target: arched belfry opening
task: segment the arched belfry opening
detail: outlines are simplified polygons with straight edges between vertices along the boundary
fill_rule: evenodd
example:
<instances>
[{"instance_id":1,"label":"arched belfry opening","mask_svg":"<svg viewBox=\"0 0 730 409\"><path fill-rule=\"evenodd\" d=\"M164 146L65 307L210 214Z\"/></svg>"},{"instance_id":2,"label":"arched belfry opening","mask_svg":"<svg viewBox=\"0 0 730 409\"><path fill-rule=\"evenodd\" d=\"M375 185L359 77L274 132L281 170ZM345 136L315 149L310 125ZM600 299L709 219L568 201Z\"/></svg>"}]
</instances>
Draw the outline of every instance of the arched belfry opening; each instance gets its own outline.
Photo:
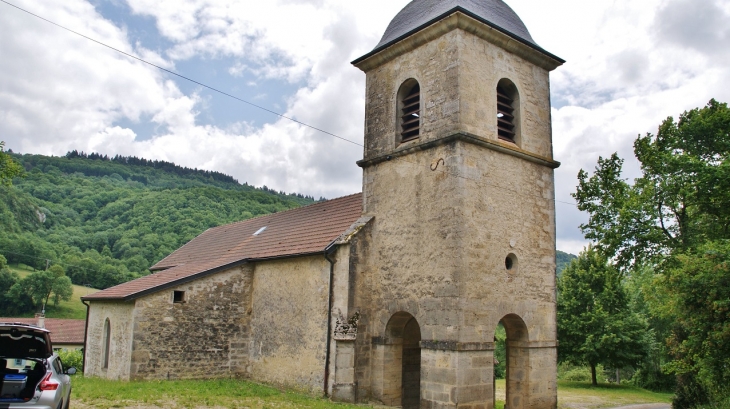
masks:
<instances>
[{"instance_id":1,"label":"arched belfry opening","mask_svg":"<svg viewBox=\"0 0 730 409\"><path fill-rule=\"evenodd\" d=\"M494 400L496 408L496 396L505 396L505 408L514 409L520 409L525 408L529 401L529 383L530 361L528 345L528 335L527 328L524 322L518 315L512 314L508 314L500 320L499 325L503 327L506 334L506 339L504 343L504 366L506 367L505 378L505 390L501 391L495 390L495 398ZM500 354L495 350L495 356ZM498 342L497 348L501 347Z\"/></svg>"},{"instance_id":2,"label":"arched belfry opening","mask_svg":"<svg viewBox=\"0 0 730 409\"><path fill-rule=\"evenodd\" d=\"M419 83L414 79L409 79L402 84L398 93L398 120L400 131L397 140L400 143L409 141L420 137L421 113L421 91Z\"/></svg>"},{"instance_id":3,"label":"arched belfry opening","mask_svg":"<svg viewBox=\"0 0 730 409\"><path fill-rule=\"evenodd\" d=\"M420 325L412 315L406 312L400 312L393 315L387 324L383 346L383 357L382 400L386 405L399 406L405 409L412 409L419 408L421 391L420 385L421 365L421 351L420 347L421 335Z\"/></svg>"},{"instance_id":4,"label":"arched belfry opening","mask_svg":"<svg viewBox=\"0 0 730 409\"><path fill-rule=\"evenodd\" d=\"M497 114L497 133L499 139L515 143L519 143L520 135L520 99L518 90L514 83L508 79L505 78L500 80L497 86L496 92Z\"/></svg>"}]
</instances>

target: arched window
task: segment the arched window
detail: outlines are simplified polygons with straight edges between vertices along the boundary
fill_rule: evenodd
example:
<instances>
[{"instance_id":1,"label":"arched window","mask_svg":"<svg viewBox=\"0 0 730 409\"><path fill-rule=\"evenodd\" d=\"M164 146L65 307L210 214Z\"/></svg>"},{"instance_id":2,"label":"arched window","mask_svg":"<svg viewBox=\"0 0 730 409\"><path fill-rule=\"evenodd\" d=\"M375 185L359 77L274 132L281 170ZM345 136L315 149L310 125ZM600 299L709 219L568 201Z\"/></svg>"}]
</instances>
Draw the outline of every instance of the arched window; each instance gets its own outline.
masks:
<instances>
[{"instance_id":1,"label":"arched window","mask_svg":"<svg viewBox=\"0 0 730 409\"><path fill-rule=\"evenodd\" d=\"M399 124L401 129L399 142L404 142L418 138L420 134L420 119L421 115L420 102L420 86L416 80L410 79L405 82L401 87L398 94L398 102Z\"/></svg>"},{"instance_id":2,"label":"arched window","mask_svg":"<svg viewBox=\"0 0 730 409\"><path fill-rule=\"evenodd\" d=\"M109 366L110 344L111 338L111 328L109 319L107 318L105 321L104 328L103 351L103 369L107 369Z\"/></svg>"},{"instance_id":3,"label":"arched window","mask_svg":"<svg viewBox=\"0 0 730 409\"><path fill-rule=\"evenodd\" d=\"M498 138L504 140L517 143L519 134L519 95L516 87L510 80L502 79L497 86L497 122Z\"/></svg>"}]
</instances>

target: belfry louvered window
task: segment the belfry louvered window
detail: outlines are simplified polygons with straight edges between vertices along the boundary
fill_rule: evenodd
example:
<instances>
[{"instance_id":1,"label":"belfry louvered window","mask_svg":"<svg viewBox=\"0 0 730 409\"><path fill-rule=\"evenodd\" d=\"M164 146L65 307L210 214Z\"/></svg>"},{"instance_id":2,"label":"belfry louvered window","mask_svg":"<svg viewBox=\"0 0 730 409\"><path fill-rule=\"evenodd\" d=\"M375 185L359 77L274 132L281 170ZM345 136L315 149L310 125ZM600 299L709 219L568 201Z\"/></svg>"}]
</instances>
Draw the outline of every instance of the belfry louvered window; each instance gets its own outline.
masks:
<instances>
[{"instance_id":1,"label":"belfry louvered window","mask_svg":"<svg viewBox=\"0 0 730 409\"><path fill-rule=\"evenodd\" d=\"M419 137L420 133L420 118L421 114L420 105L420 87L417 82L409 88L406 87L406 91L401 93L402 97L400 111L401 142L403 142L414 139Z\"/></svg>"},{"instance_id":2,"label":"belfry louvered window","mask_svg":"<svg viewBox=\"0 0 730 409\"><path fill-rule=\"evenodd\" d=\"M497 86L497 120L498 138L514 142L516 133L515 130L514 100L502 86Z\"/></svg>"}]
</instances>

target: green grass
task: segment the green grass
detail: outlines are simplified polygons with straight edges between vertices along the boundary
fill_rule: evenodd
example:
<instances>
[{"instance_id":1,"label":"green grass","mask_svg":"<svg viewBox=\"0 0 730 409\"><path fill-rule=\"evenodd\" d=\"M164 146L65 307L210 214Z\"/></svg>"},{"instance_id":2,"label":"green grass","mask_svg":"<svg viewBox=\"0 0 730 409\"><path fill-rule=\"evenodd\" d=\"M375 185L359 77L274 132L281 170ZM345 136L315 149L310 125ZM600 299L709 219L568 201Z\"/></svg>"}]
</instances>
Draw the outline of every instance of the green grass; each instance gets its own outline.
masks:
<instances>
[{"instance_id":1,"label":"green grass","mask_svg":"<svg viewBox=\"0 0 730 409\"><path fill-rule=\"evenodd\" d=\"M272 387L240 380L228 379L215 380L155 381L133 381L129 382L113 381L75 376L72 380L72 402L79 402L87 407L102 409L125 407L153 406L170 409L203 407L246 408L256 409L277 408L346 409L363 408L363 405L340 404L321 398L312 397L306 394L280 390Z\"/></svg>"},{"instance_id":2,"label":"green grass","mask_svg":"<svg viewBox=\"0 0 730 409\"><path fill-rule=\"evenodd\" d=\"M342 404L296 392L281 390L273 387L236 379L167 381L140 381L124 382L74 376L72 381L74 406L83 409L136 408L140 407L177 409L202 407L266 409L280 408L339 409L353 409L367 407L363 405ZM672 394L656 393L625 385L616 385L602 384L593 388L589 383L558 381L559 408L607 408L640 403L670 403ZM504 409L504 380L497 380L497 409Z\"/></svg>"},{"instance_id":3,"label":"green grass","mask_svg":"<svg viewBox=\"0 0 730 409\"><path fill-rule=\"evenodd\" d=\"M70 301L60 301L58 306L53 306L52 300L46 308L46 318L75 319L86 319L86 306L81 302L80 297L85 296L98 291L98 290L86 287L73 285L74 292ZM33 269L23 265L10 265L9 268L23 278L32 273ZM23 314L17 318L30 318L34 317L34 312Z\"/></svg>"},{"instance_id":4,"label":"green grass","mask_svg":"<svg viewBox=\"0 0 730 409\"><path fill-rule=\"evenodd\" d=\"M664 393L654 392L628 385L602 384L594 387L588 382L558 381L558 388L559 408L565 407L569 407L571 403L582 403L588 408L605 408L644 403L671 403L673 393Z\"/></svg>"},{"instance_id":5,"label":"green grass","mask_svg":"<svg viewBox=\"0 0 730 409\"><path fill-rule=\"evenodd\" d=\"M603 384L594 387L588 382L558 381L558 408L572 408L576 407L587 408L607 408L644 403L671 403L672 393L658 393L627 385ZM505 379L496 380L497 409L504 409Z\"/></svg>"}]
</instances>

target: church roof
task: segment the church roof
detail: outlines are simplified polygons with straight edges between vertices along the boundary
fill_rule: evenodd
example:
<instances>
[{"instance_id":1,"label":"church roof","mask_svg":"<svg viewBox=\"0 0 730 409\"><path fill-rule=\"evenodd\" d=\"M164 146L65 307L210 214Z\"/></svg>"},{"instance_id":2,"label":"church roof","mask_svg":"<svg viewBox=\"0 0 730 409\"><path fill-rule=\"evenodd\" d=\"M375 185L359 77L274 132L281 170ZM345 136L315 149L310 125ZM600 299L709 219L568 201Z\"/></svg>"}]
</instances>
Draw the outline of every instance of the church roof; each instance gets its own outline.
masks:
<instances>
[{"instance_id":1,"label":"church roof","mask_svg":"<svg viewBox=\"0 0 730 409\"><path fill-rule=\"evenodd\" d=\"M246 262L317 254L321 254L356 222L362 216L362 194L356 194L287 211L280 212L209 229L198 236L150 268L153 274L83 297L84 300L129 300L214 273L222 271Z\"/></svg>"},{"instance_id":2,"label":"church roof","mask_svg":"<svg viewBox=\"0 0 730 409\"><path fill-rule=\"evenodd\" d=\"M380 41L374 49L364 56L352 62L357 63L443 19L458 11L486 24L523 43L553 58L557 58L540 47L535 43L525 25L516 13L505 3L501 0L413 0L408 4L393 18Z\"/></svg>"}]
</instances>

